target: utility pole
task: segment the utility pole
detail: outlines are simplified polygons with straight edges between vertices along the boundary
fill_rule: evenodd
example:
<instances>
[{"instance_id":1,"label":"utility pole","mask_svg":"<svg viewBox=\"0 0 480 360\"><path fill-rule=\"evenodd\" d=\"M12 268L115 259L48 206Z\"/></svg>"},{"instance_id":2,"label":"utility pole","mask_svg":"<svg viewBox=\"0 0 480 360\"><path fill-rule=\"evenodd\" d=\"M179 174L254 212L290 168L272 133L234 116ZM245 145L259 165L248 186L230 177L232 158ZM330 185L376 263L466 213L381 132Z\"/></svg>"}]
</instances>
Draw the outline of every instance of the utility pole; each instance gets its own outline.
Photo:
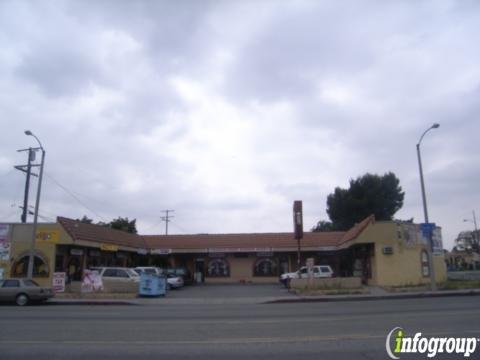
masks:
<instances>
[{"instance_id":1,"label":"utility pole","mask_svg":"<svg viewBox=\"0 0 480 360\"><path fill-rule=\"evenodd\" d=\"M172 210L166 209L168 210L164 210L160 211L163 212L167 215L161 217L161 220L164 221L165 221L165 235L168 235L168 223L170 222L170 218L172 218L175 216L169 215L170 212L174 212L174 210Z\"/></svg>"},{"instance_id":2,"label":"utility pole","mask_svg":"<svg viewBox=\"0 0 480 360\"><path fill-rule=\"evenodd\" d=\"M27 149L21 149L16 151L21 152L28 151L28 160L27 165L20 165L14 166L14 168L21 171L26 173L25 189L24 193L23 212L22 210L21 221L22 223L26 223L28 214L28 202L30 183L30 179L31 175L38 176L31 172L32 162L35 161L35 152L38 148L33 149L32 147ZM32 166L38 166L37 164Z\"/></svg>"}]
</instances>

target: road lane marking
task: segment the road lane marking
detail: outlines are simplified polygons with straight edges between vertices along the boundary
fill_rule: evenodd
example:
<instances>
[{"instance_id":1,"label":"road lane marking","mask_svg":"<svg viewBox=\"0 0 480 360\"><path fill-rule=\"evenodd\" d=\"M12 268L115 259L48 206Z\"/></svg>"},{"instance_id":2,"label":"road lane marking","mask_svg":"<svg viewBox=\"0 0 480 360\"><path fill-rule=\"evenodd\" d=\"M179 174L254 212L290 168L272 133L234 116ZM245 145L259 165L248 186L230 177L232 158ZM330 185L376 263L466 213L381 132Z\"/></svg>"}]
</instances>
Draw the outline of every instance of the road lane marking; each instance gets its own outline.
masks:
<instances>
[{"instance_id":1,"label":"road lane marking","mask_svg":"<svg viewBox=\"0 0 480 360\"><path fill-rule=\"evenodd\" d=\"M0 340L0 345L130 345L197 345L220 344L251 344L274 343L286 343L303 342L307 343L314 342L330 342L358 340L381 339L385 339L386 335L382 334L356 334L342 335L320 336L286 337L228 338L216 338L200 340L176 340L168 341L162 340L158 341L154 340L149 341L145 340L138 341L124 340L17 340L13 339L9 340ZM430 336L449 336L458 335L458 333L448 332L429 332L424 334ZM478 330L461 331L462 334L473 333L480 335Z\"/></svg>"}]
</instances>

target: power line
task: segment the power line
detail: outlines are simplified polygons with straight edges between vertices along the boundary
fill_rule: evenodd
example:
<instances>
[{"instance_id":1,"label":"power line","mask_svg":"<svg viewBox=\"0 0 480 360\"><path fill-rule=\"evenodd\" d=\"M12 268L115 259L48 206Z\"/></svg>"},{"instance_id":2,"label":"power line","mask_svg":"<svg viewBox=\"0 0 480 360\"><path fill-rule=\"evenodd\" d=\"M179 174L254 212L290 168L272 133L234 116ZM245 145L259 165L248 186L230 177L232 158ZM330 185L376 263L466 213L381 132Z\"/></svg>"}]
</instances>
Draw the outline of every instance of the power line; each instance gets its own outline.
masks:
<instances>
[{"instance_id":1,"label":"power line","mask_svg":"<svg viewBox=\"0 0 480 360\"><path fill-rule=\"evenodd\" d=\"M173 225L185 234L187 234L190 232L186 230L177 224L177 222L170 221Z\"/></svg>"},{"instance_id":2,"label":"power line","mask_svg":"<svg viewBox=\"0 0 480 360\"><path fill-rule=\"evenodd\" d=\"M102 216L95 211L90 208L85 204L76 196L69 190L64 186L62 185L50 175L47 173L46 172L46 176L51 179L54 183L68 194L73 198L86 209L93 213L105 222L107 222L107 220Z\"/></svg>"}]
</instances>

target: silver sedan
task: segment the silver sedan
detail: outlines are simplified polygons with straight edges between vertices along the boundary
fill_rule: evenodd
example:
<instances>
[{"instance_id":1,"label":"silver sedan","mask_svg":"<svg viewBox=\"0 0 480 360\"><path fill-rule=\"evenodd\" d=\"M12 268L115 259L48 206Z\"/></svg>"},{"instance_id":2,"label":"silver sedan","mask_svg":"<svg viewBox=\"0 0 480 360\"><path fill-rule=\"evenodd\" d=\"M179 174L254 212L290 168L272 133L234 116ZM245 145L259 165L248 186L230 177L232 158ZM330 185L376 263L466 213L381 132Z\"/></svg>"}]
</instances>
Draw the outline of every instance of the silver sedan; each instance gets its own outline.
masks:
<instances>
[{"instance_id":1,"label":"silver sedan","mask_svg":"<svg viewBox=\"0 0 480 360\"><path fill-rule=\"evenodd\" d=\"M17 305L22 306L26 305L30 302L36 302L44 301L54 296L53 290L51 288L39 286L35 281L27 279L4 279L0 281L0 301L7 302L15 302Z\"/></svg>"}]
</instances>

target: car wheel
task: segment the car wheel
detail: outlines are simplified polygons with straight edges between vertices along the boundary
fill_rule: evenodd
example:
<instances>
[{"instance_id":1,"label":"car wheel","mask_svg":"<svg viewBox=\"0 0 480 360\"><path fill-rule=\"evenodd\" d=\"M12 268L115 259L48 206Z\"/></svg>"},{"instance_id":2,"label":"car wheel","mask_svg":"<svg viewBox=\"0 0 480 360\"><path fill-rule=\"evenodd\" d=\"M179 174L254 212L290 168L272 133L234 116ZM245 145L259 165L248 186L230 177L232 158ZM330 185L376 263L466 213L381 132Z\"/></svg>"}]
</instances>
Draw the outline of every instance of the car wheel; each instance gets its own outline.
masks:
<instances>
[{"instance_id":1,"label":"car wheel","mask_svg":"<svg viewBox=\"0 0 480 360\"><path fill-rule=\"evenodd\" d=\"M27 305L29 301L29 297L25 294L21 293L23 294L18 294L16 298L16 303L18 306L22 306Z\"/></svg>"}]
</instances>

